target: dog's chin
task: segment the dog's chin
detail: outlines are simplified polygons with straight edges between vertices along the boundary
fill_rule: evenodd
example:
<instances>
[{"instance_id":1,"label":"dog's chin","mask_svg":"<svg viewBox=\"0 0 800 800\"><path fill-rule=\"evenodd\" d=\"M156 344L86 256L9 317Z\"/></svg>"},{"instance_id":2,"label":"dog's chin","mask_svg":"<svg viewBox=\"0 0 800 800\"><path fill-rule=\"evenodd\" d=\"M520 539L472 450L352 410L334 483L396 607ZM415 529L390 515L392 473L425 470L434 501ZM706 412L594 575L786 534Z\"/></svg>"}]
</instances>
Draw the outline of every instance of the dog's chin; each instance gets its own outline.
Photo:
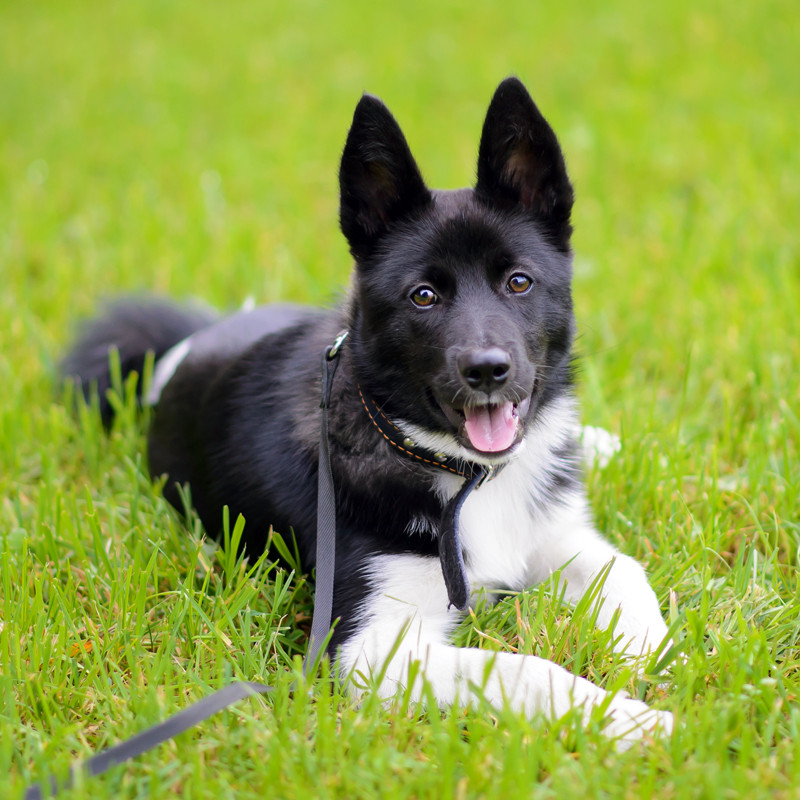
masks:
<instances>
[{"instance_id":1,"label":"dog's chin","mask_svg":"<svg viewBox=\"0 0 800 800\"><path fill-rule=\"evenodd\" d=\"M458 443L467 451L481 457L481 460L502 461L514 453L525 435L525 423L531 403L531 395L517 403L507 400L499 402L478 404L459 408L440 400L433 395L432 399L452 427L452 431Z\"/></svg>"}]
</instances>

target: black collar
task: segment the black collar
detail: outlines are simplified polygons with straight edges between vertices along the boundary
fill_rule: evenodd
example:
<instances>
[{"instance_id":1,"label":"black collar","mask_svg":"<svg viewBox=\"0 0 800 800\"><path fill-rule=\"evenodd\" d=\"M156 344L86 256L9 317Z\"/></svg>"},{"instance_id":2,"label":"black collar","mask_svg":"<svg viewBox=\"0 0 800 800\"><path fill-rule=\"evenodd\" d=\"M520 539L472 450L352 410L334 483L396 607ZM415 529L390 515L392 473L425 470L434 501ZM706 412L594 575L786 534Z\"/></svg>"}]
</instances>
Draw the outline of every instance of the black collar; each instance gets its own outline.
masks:
<instances>
[{"instance_id":1,"label":"black collar","mask_svg":"<svg viewBox=\"0 0 800 800\"><path fill-rule=\"evenodd\" d=\"M490 466L450 456L444 453L431 451L419 445L388 418L379 407L376 402L357 385L360 398L364 408L371 421L389 444L405 457L431 467L445 471L470 480L478 476L482 480L490 480L498 474L505 465Z\"/></svg>"}]
</instances>

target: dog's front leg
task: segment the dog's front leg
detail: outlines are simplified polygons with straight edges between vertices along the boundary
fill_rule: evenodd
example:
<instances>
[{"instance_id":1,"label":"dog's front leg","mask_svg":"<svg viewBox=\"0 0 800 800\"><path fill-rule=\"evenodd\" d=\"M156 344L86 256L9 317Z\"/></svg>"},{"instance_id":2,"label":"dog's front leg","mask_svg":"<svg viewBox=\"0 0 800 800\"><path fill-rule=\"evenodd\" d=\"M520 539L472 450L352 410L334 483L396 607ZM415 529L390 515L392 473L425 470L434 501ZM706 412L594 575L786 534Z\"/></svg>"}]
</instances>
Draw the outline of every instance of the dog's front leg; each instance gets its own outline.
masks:
<instances>
[{"instance_id":1,"label":"dog's front leg","mask_svg":"<svg viewBox=\"0 0 800 800\"><path fill-rule=\"evenodd\" d=\"M572 707L580 708L587 721L594 707L608 700L606 734L631 741L657 728L668 732L671 728L671 714L650 709L644 704L619 694L611 698L604 690L549 661L538 657L454 647L446 641L460 617L456 609L448 609L448 598L438 559L410 555L374 557L368 567L374 589L364 604L357 628L340 649L340 669L351 677L351 685L357 693L379 678L378 690L383 697L392 697L400 687L410 688L413 699L421 699L424 678L432 690L438 705L474 704L480 696L499 709L507 702L510 706L531 716L542 713L554 719L563 715ZM419 671L409 670L415 662L419 665Z\"/></svg>"},{"instance_id":2,"label":"dog's front leg","mask_svg":"<svg viewBox=\"0 0 800 800\"><path fill-rule=\"evenodd\" d=\"M610 565L599 595L598 623L605 628L609 627L615 614L619 609L619 616L615 630L617 635L621 634L615 649L634 657L657 650L667 634L667 628L662 618L658 602L641 565L632 558L621 553L603 538L594 528L585 498L577 493L570 501L562 504L550 515L537 558L542 559L534 566L532 578L537 581L546 577L544 570L551 572L563 567L562 577L567 581L566 596L570 602L577 602L601 572Z\"/></svg>"}]
</instances>

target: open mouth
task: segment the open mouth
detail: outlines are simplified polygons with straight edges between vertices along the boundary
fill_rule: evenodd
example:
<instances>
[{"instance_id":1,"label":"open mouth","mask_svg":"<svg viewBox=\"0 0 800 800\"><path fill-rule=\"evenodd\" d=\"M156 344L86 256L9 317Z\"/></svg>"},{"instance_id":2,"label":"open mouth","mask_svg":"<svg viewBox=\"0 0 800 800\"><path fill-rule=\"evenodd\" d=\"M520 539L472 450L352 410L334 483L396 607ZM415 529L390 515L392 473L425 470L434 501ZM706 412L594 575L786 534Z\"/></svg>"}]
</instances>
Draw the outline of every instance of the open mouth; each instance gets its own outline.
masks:
<instances>
[{"instance_id":1,"label":"open mouth","mask_svg":"<svg viewBox=\"0 0 800 800\"><path fill-rule=\"evenodd\" d=\"M500 403L471 406L457 409L442 402L438 403L447 418L456 428L460 437L467 442L472 449L482 453L501 453L511 448L520 438L522 431L521 421L526 415L530 406L530 396L518 404L508 400Z\"/></svg>"}]
</instances>

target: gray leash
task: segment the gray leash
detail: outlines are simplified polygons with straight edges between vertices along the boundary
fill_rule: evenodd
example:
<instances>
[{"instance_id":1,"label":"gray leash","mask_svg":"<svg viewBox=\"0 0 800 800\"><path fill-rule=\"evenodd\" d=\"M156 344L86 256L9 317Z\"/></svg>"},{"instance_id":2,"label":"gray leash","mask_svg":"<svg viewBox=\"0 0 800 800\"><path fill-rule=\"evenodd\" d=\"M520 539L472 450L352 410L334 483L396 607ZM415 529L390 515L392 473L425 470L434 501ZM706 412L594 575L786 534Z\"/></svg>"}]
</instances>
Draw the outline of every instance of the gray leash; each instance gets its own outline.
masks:
<instances>
[{"instance_id":1,"label":"gray leash","mask_svg":"<svg viewBox=\"0 0 800 800\"><path fill-rule=\"evenodd\" d=\"M123 762L139 756L166 741L177 736L222 710L248 696L272 692L274 688L263 684L248 682L235 682L199 701L183 711L127 740L94 756L79 766L71 768L69 776L60 784L54 776L49 776L44 780L49 789L47 796L53 797L60 791L73 787L76 773L83 773L87 776L96 776ZM42 783L30 786L25 792L24 800L41 800L44 796Z\"/></svg>"},{"instance_id":2,"label":"gray leash","mask_svg":"<svg viewBox=\"0 0 800 800\"><path fill-rule=\"evenodd\" d=\"M317 568L312 629L303 667L304 675L315 666L331 628L332 618L336 533L336 516L335 499L328 444L327 413L341 346L349 333L345 330L338 335L333 344L325 349L322 358L321 426L318 471ZM220 711L249 696L274 692L274 687L259 683L242 681L233 683L195 703L183 711L121 743L97 754L79 766L71 768L68 778L60 782L53 776L48 776L43 783L34 784L25 791L24 800L42 800L44 796L43 785L49 788L47 797L72 787L77 773L93 776L100 775L111 768L140 755L192 728Z\"/></svg>"},{"instance_id":3,"label":"gray leash","mask_svg":"<svg viewBox=\"0 0 800 800\"><path fill-rule=\"evenodd\" d=\"M317 572L311 634L304 663L304 673L315 666L323 644L331 629L336 548L336 507L332 472L329 452L327 412L329 407L334 377L338 366L340 349L349 332L345 330L338 334L332 346L327 347L322 356L321 363L322 388L320 401L321 419L318 471L318 489L316 558Z\"/></svg>"}]
</instances>

